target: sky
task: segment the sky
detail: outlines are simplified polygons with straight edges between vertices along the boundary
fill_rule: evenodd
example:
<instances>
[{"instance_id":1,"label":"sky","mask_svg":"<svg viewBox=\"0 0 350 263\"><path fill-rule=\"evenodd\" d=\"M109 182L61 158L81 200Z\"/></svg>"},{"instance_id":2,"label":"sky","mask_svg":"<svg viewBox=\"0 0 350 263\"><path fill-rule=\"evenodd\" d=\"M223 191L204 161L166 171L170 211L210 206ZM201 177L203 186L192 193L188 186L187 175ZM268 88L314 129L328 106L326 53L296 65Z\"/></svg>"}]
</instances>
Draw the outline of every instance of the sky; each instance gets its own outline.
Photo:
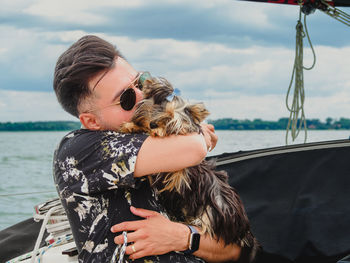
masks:
<instances>
[{"instance_id":1,"label":"sky","mask_svg":"<svg viewBox=\"0 0 350 263\"><path fill-rule=\"evenodd\" d=\"M135 69L149 71L152 75L166 77L180 92L187 100L204 102L211 113L210 119L223 118L277 120L282 117L290 117L286 105L286 95L291 79L295 53L295 28L299 15L298 6L231 0L90 0L0 0L0 122L63 120L77 120L61 109L56 99L52 86L54 68L59 55L82 36L89 34L97 35L116 45ZM342 117L349 118L350 106L350 28L318 10L306 17L309 34L316 53L316 65L311 71L304 71L305 100L304 105L306 118L324 120L328 117L338 119ZM304 38L304 66L312 65L312 51ZM345 12L350 13L350 8L339 8Z\"/></svg>"}]
</instances>

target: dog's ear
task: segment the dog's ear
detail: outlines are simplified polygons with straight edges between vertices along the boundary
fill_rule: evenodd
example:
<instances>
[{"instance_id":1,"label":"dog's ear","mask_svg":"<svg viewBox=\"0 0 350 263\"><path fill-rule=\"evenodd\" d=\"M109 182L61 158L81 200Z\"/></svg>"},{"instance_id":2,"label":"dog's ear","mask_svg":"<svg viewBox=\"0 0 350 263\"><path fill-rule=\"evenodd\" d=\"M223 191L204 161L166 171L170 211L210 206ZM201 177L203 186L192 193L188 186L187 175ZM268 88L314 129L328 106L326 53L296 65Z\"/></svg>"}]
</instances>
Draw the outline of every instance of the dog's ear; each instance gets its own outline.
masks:
<instances>
[{"instance_id":1,"label":"dog's ear","mask_svg":"<svg viewBox=\"0 0 350 263\"><path fill-rule=\"evenodd\" d=\"M153 98L155 104L160 104L166 101L166 98L173 93L173 88L171 84L164 78L154 78L147 80L144 82L143 91L144 98L149 99L149 98Z\"/></svg>"},{"instance_id":2,"label":"dog's ear","mask_svg":"<svg viewBox=\"0 0 350 263\"><path fill-rule=\"evenodd\" d=\"M210 114L208 110L205 107L203 103L195 103L197 104L193 104L187 105L185 109L184 109L188 115L190 115L196 124L200 124L201 122L205 120L206 117Z\"/></svg>"}]
</instances>

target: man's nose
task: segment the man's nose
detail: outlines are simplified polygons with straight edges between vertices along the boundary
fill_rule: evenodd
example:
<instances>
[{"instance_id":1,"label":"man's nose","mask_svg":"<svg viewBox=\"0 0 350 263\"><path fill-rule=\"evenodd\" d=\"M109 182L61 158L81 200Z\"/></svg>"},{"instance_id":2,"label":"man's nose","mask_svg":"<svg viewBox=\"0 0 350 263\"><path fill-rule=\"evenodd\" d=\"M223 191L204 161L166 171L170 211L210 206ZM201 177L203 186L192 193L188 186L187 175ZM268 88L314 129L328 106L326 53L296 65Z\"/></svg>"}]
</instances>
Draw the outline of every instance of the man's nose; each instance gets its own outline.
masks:
<instances>
[{"instance_id":1,"label":"man's nose","mask_svg":"<svg viewBox=\"0 0 350 263\"><path fill-rule=\"evenodd\" d=\"M139 100L143 99L143 94L141 90L137 88L134 88L136 95L137 99Z\"/></svg>"}]
</instances>

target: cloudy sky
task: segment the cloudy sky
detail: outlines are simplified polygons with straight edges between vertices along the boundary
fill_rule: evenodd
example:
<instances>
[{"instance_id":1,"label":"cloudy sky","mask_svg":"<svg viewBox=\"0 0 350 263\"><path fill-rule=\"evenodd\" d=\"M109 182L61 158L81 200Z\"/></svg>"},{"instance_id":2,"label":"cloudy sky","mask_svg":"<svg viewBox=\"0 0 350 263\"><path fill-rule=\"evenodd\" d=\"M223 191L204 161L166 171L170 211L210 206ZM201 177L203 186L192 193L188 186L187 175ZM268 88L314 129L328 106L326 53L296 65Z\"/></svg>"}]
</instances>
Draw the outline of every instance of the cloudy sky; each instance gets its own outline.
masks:
<instances>
[{"instance_id":1,"label":"cloudy sky","mask_svg":"<svg viewBox=\"0 0 350 263\"><path fill-rule=\"evenodd\" d=\"M259 3L231 0L98 0L62 0L58 1L40 0L0 0L0 121L75 120L71 116L64 112L56 101L52 88L53 71L58 56L74 42L84 35L93 34L103 37L117 46L136 69L150 71L153 75L166 77L187 99L205 102L211 112L211 119L223 118L250 119L261 118L269 121L290 116L285 105L285 98L291 77L295 51L295 27L299 14L298 6ZM305 83L305 110L307 118L349 118L350 106L350 28L321 12L317 11L307 17L309 33L316 52L317 60L315 68L304 73ZM312 54L307 44L304 48L305 66L312 65ZM349 14L350 8L340 8Z\"/></svg>"}]
</instances>

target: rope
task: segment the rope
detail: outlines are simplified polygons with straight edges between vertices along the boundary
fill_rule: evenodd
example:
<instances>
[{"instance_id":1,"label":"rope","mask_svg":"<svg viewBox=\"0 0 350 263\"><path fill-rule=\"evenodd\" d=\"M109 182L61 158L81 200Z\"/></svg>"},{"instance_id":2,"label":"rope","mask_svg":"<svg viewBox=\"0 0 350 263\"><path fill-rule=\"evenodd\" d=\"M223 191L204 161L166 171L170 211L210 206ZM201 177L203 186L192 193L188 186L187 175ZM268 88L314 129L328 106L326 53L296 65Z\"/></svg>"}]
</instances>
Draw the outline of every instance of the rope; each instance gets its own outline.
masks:
<instances>
[{"instance_id":1,"label":"rope","mask_svg":"<svg viewBox=\"0 0 350 263\"><path fill-rule=\"evenodd\" d=\"M34 207L35 212L33 216L34 221L39 222L37 221L43 220L42 225L37 238L33 251L20 256L16 258L9 261L7 261L11 263L15 262L19 262L26 259L32 263L36 261L40 262L42 258L46 251L52 247L58 246L73 241L72 232L66 214L62 205L59 198L53 198L43 203L39 204ZM44 235L45 228L49 236L45 239L47 246L39 248Z\"/></svg>"},{"instance_id":2,"label":"rope","mask_svg":"<svg viewBox=\"0 0 350 263\"><path fill-rule=\"evenodd\" d=\"M323 0L321 0L322 4L326 7L321 9L319 9L328 15L339 21L344 24L348 26L350 26L350 15L332 6Z\"/></svg>"},{"instance_id":3,"label":"rope","mask_svg":"<svg viewBox=\"0 0 350 263\"><path fill-rule=\"evenodd\" d=\"M26 260L27 260L32 257L33 253L33 251L32 251L17 257L6 262L7 263L15 263L20 262ZM41 253L45 248L46 247L42 247L41 249L40 247L39 253Z\"/></svg>"},{"instance_id":4,"label":"rope","mask_svg":"<svg viewBox=\"0 0 350 263\"><path fill-rule=\"evenodd\" d=\"M128 241L127 236L127 232L125 231L123 231L123 236L124 240L123 245L118 245L115 250L112 256L110 263L116 263L118 259L118 263L122 263L124 261L124 257Z\"/></svg>"},{"instance_id":5,"label":"rope","mask_svg":"<svg viewBox=\"0 0 350 263\"><path fill-rule=\"evenodd\" d=\"M46 247L45 247L39 252L38 263L40 263L43 255L44 255L46 251L52 247L59 246L57 245L62 245L72 241L73 240L73 236L71 235L65 235L64 237L59 239L53 243Z\"/></svg>"},{"instance_id":6,"label":"rope","mask_svg":"<svg viewBox=\"0 0 350 263\"><path fill-rule=\"evenodd\" d=\"M60 245L66 244L67 243L73 241L73 236L71 235L66 235L48 246L43 247L38 250L38 254L36 255L39 255L38 259L39 263L41 259L43 254L50 248L53 247ZM33 251L27 253L10 260L5 263L15 263L27 260L33 256Z\"/></svg>"},{"instance_id":7,"label":"rope","mask_svg":"<svg viewBox=\"0 0 350 263\"><path fill-rule=\"evenodd\" d=\"M54 207L50 208L46 215L44 220L43 221L39 234L34 247L32 257L30 263L34 263L36 256L39 251L39 247L42 240L43 234L44 236L45 227L52 213L59 209L58 207Z\"/></svg>"},{"instance_id":8,"label":"rope","mask_svg":"<svg viewBox=\"0 0 350 263\"><path fill-rule=\"evenodd\" d=\"M316 60L316 55L309 36L306 23L306 16L304 13L304 26L301 21L302 9L301 3L299 3L300 7L299 14L299 19L296 26L296 47L294 65L291 79L287 93L286 98L286 106L290 114L286 130L286 143L288 146L288 135L290 130L293 142L297 137L303 125L305 134L304 139L304 144L307 139L307 128L305 115L304 108L305 94L304 89L304 77L303 70L311 70L315 66ZM313 54L313 64L309 67L303 67L303 39L306 35ZM289 98L291 91L293 80L295 84L294 87L294 92L292 100L292 104L293 105L289 106ZM303 31L305 25L305 32Z\"/></svg>"}]
</instances>

